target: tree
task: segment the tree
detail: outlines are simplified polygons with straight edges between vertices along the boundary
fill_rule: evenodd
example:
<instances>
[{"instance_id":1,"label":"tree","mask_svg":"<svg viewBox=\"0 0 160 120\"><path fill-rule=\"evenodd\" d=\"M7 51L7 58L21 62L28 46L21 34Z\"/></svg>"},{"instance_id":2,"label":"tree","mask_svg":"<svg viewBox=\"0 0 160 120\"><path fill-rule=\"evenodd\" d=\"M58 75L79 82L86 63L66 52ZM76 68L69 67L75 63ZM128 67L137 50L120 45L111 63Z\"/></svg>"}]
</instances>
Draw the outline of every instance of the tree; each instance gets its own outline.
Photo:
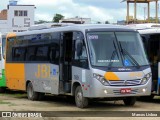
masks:
<instances>
[{"instance_id":1,"label":"tree","mask_svg":"<svg viewBox=\"0 0 160 120\"><path fill-rule=\"evenodd\" d=\"M55 14L53 18L53 22L59 22L59 20L64 19L64 16L60 14Z\"/></svg>"},{"instance_id":2,"label":"tree","mask_svg":"<svg viewBox=\"0 0 160 120\"><path fill-rule=\"evenodd\" d=\"M109 21L105 21L105 24L110 24Z\"/></svg>"},{"instance_id":3,"label":"tree","mask_svg":"<svg viewBox=\"0 0 160 120\"><path fill-rule=\"evenodd\" d=\"M40 24L45 23L49 23L49 21L41 20L37 21L35 21L35 24Z\"/></svg>"},{"instance_id":4,"label":"tree","mask_svg":"<svg viewBox=\"0 0 160 120\"><path fill-rule=\"evenodd\" d=\"M100 20L99 22L98 20L97 24L101 24Z\"/></svg>"}]
</instances>

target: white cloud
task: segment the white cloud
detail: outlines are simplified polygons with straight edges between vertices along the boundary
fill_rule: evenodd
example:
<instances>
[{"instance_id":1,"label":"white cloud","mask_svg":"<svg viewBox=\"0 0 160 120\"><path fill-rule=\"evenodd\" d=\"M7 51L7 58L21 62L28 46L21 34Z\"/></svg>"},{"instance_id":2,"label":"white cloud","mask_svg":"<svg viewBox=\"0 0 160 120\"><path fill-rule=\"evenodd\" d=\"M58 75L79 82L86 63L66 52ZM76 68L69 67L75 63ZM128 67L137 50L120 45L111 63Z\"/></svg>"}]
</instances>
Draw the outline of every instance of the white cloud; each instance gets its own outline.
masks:
<instances>
[{"instance_id":1,"label":"white cloud","mask_svg":"<svg viewBox=\"0 0 160 120\"><path fill-rule=\"evenodd\" d=\"M37 13L35 16L36 19L34 20L38 21L39 20L52 21L53 17L49 14L43 13Z\"/></svg>"},{"instance_id":2,"label":"white cloud","mask_svg":"<svg viewBox=\"0 0 160 120\"><path fill-rule=\"evenodd\" d=\"M112 22L116 22L118 20L122 20L126 18L126 8L121 8L115 9L117 8L111 9L112 8L108 9L103 7L99 7L83 4L73 2L73 0L19 0L19 4L34 4L36 7L37 8L36 11L35 19L38 20L52 20L54 14L59 13L65 16L65 18L75 17L75 16L91 18L94 21L100 21L104 22L107 20ZM118 0L117 2L119 2Z\"/></svg>"},{"instance_id":3,"label":"white cloud","mask_svg":"<svg viewBox=\"0 0 160 120\"><path fill-rule=\"evenodd\" d=\"M35 13L35 20L52 20L54 14L59 13L63 15L67 18L78 16L81 17L88 17L92 19L94 21L100 21L104 22L104 21L108 20L112 22L116 22L116 20L122 20L126 18L126 3L121 3L119 2L123 0L109 0L111 1L103 0L59 0L18 0L18 4L32 4L36 6ZM144 11L143 9L145 5L143 4L138 4L137 17L139 19L143 19L144 17ZM9 0L1 0L0 8L1 10L6 8ZM151 5L151 16L154 17L155 15L155 5L153 2ZM130 6L130 15L134 16L133 11L134 13L133 5L132 3ZM146 14L147 16L147 12L146 10ZM105 3L106 1L106 5Z\"/></svg>"},{"instance_id":4,"label":"white cloud","mask_svg":"<svg viewBox=\"0 0 160 120\"><path fill-rule=\"evenodd\" d=\"M51 7L49 6L54 6L58 7L60 5L64 5L72 3L72 0L19 0L19 3L22 4L33 4L37 6L37 7L42 6Z\"/></svg>"}]
</instances>

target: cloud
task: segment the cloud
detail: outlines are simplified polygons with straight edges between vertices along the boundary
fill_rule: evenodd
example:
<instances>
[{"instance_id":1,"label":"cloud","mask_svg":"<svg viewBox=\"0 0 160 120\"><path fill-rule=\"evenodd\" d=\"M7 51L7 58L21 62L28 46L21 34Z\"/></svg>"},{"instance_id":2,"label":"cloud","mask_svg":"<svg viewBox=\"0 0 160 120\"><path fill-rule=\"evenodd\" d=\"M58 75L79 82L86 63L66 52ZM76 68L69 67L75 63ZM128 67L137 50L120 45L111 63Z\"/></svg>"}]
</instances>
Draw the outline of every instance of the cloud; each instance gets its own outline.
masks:
<instances>
[{"instance_id":1,"label":"cloud","mask_svg":"<svg viewBox=\"0 0 160 120\"><path fill-rule=\"evenodd\" d=\"M43 13L37 13L35 16L37 22L39 20L52 21L53 17L49 14Z\"/></svg>"},{"instance_id":2,"label":"cloud","mask_svg":"<svg viewBox=\"0 0 160 120\"><path fill-rule=\"evenodd\" d=\"M121 3L122 0L73 0L74 2L80 4L89 5L102 8L109 9L115 9L124 8L125 6L125 2Z\"/></svg>"},{"instance_id":3,"label":"cloud","mask_svg":"<svg viewBox=\"0 0 160 120\"><path fill-rule=\"evenodd\" d=\"M122 20L126 19L126 3L121 3L120 4L121 0L19 0L19 4L33 4L36 6L35 19L38 20L42 19L43 20L52 20L53 16L57 13L61 14L65 16L65 18L69 18L77 16L81 17L90 18L94 21L99 21L104 22L106 21L115 22L118 20ZM141 7L141 8L138 12L138 14L137 18L143 18L143 7ZM131 5L130 13L132 13L129 15L133 15L133 6Z\"/></svg>"},{"instance_id":4,"label":"cloud","mask_svg":"<svg viewBox=\"0 0 160 120\"><path fill-rule=\"evenodd\" d=\"M121 14L118 16L117 18L117 14L115 18L113 15L115 15L117 12L116 8L114 9L108 9L104 7L101 7L100 4L103 6L107 3L107 2L103 0L98 0L101 1L102 2L98 2L99 4L97 4L97 1L97 0L93 0L93 2L90 0L78 0L76 3L76 0L47 0L47 2L43 0L19 0L19 4L33 4L37 7L36 12L36 21L37 19L41 19L46 20L43 18L53 18L53 16L54 14L59 13L65 16L65 18L68 18L77 16L81 17L90 18L94 21L99 21L104 22L107 20L112 21L116 21L118 17L120 17L125 18L123 17L125 15ZM87 2L84 1L89 1L93 4L90 4ZM117 11L123 11L125 10L121 9ZM109 6L112 4L109 1L110 5L106 5ZM114 2L118 0L113 0ZM99 6L97 8L96 4ZM44 12L43 13L43 14L40 13ZM51 17L48 16L50 15ZM46 16L48 17L43 17ZM121 15L123 16L119 16Z\"/></svg>"},{"instance_id":5,"label":"cloud","mask_svg":"<svg viewBox=\"0 0 160 120\"><path fill-rule=\"evenodd\" d=\"M52 20L53 16L57 13L61 14L65 16L65 18L69 18L77 16L82 17L90 18L94 21L99 21L104 22L107 20L111 22L115 22L118 20L122 20L126 19L126 7L127 7L125 2L123 3L119 3L123 0L18 0L18 4L32 4L36 6L35 13L35 20ZM137 17L139 19L143 19L144 17L144 4L138 4ZM0 9L6 9L9 0L1 0ZM154 10L155 5L153 2L151 5L151 16L155 16L155 8ZM134 4L130 5L130 15L134 16L133 11L134 13L133 5ZM147 12L146 10L146 14L147 16Z\"/></svg>"}]
</instances>

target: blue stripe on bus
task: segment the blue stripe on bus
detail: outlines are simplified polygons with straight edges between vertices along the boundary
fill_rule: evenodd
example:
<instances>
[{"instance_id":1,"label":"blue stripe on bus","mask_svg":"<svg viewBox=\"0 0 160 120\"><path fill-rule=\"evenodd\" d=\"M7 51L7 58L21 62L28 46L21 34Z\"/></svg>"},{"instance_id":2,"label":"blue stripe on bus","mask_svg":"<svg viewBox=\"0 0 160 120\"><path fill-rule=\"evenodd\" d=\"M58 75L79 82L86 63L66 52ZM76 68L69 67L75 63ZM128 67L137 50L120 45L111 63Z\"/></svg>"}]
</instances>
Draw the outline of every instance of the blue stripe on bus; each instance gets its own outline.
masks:
<instances>
[{"instance_id":1,"label":"blue stripe on bus","mask_svg":"<svg viewBox=\"0 0 160 120\"><path fill-rule=\"evenodd\" d=\"M160 77L158 80L158 84L160 85Z\"/></svg>"}]
</instances>

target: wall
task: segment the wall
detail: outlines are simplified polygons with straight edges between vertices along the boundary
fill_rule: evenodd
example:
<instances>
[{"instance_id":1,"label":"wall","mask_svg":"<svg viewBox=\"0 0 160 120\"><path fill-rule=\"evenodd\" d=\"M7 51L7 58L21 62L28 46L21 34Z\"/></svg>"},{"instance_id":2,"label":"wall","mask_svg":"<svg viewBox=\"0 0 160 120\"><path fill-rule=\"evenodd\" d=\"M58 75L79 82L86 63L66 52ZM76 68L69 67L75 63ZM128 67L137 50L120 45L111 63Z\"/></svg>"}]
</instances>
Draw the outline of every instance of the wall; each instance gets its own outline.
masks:
<instances>
[{"instance_id":1,"label":"wall","mask_svg":"<svg viewBox=\"0 0 160 120\"><path fill-rule=\"evenodd\" d=\"M35 6L31 5L18 5L16 6L8 6L8 19L9 17L8 22L8 26L13 28L14 32L15 30L17 31L21 30L23 31L29 29L27 28L33 25L34 25L34 14ZM28 16L14 16L14 11L16 10L27 10L28 12Z\"/></svg>"}]
</instances>

